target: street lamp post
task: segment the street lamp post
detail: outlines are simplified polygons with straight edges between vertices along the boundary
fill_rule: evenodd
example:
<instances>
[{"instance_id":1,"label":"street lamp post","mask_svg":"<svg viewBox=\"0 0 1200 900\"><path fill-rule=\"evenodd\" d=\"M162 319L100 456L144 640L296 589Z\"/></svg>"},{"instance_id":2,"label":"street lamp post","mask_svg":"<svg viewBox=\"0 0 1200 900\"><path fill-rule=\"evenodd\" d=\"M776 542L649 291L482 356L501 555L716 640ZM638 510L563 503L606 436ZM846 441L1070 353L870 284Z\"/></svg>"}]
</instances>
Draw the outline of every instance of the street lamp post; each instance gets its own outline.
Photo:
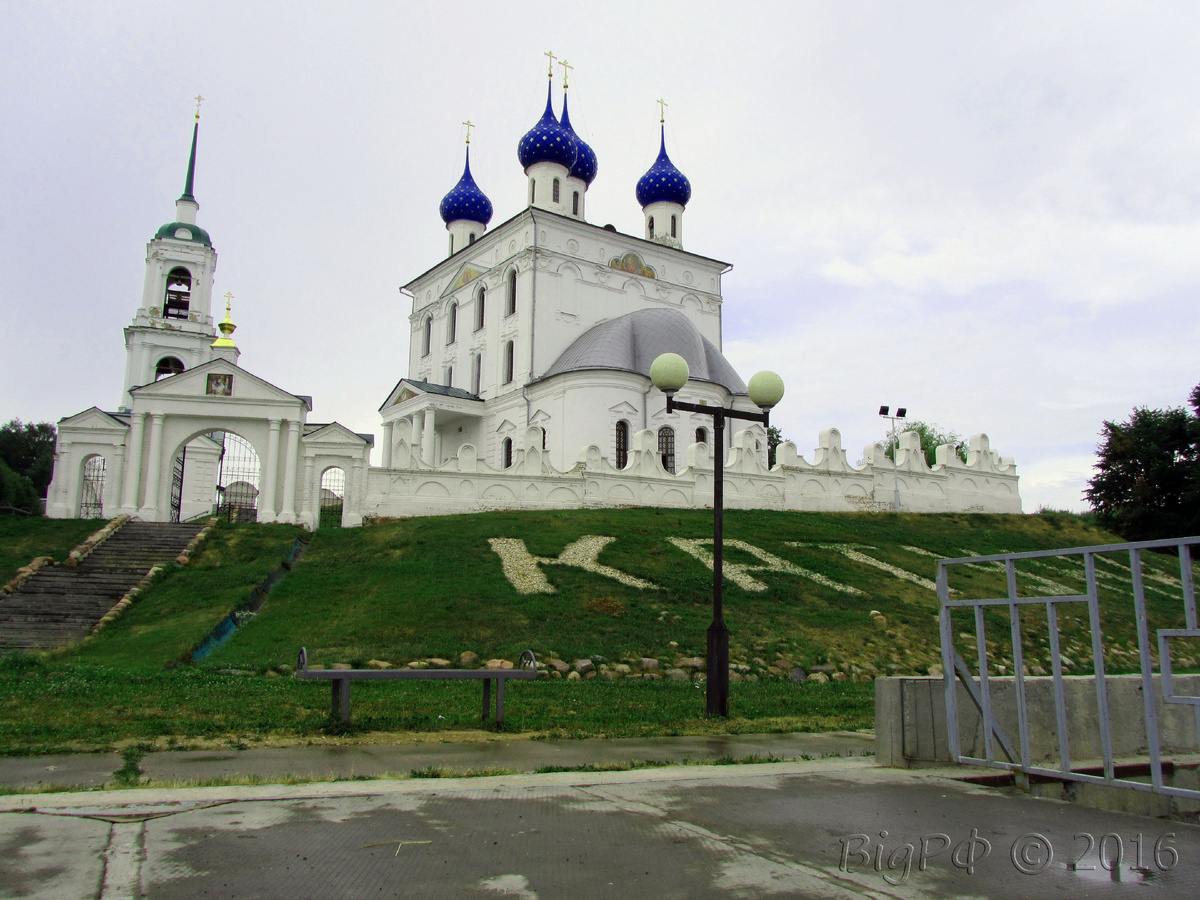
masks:
<instances>
[{"instance_id":1,"label":"street lamp post","mask_svg":"<svg viewBox=\"0 0 1200 900\"><path fill-rule=\"evenodd\" d=\"M676 401L673 396L687 381L690 373L687 362L678 354L666 353L656 358L651 367L651 380L666 396L666 410L668 414L680 410L712 416L714 437L714 477L713 606L713 619L707 631L707 680L706 695L707 715L727 717L729 713L729 631L723 618L723 470L725 462L724 431L726 419L739 419L759 423L769 429L769 412L782 398L784 391L782 379L774 372L760 372L751 378L748 386L750 398L763 412L752 413L721 407Z\"/></svg>"},{"instance_id":2,"label":"street lamp post","mask_svg":"<svg viewBox=\"0 0 1200 900\"><path fill-rule=\"evenodd\" d=\"M879 408L879 415L890 420L891 424L893 451L894 493L894 505L896 513L900 511L900 498L898 486L898 467L897 463L898 451L898 441L896 431L896 421L905 419L907 411L905 407L897 408L895 416L889 415L889 406L884 405Z\"/></svg>"}]
</instances>

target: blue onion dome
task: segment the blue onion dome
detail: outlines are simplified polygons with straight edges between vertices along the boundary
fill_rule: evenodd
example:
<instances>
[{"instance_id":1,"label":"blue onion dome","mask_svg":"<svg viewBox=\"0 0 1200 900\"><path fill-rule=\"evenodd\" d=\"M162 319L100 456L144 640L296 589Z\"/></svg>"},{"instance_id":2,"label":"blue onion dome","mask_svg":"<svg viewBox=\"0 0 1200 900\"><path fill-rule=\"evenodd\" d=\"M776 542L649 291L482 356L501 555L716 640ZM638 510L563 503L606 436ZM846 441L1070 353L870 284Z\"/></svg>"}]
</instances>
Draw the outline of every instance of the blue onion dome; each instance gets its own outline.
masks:
<instances>
[{"instance_id":1,"label":"blue onion dome","mask_svg":"<svg viewBox=\"0 0 1200 900\"><path fill-rule=\"evenodd\" d=\"M661 135L660 151L656 160L649 170L638 180L636 187L636 196L639 203L643 208L654 202L669 201L685 207L691 196L691 187L688 178L670 161L665 148L665 126Z\"/></svg>"},{"instance_id":2,"label":"blue onion dome","mask_svg":"<svg viewBox=\"0 0 1200 900\"><path fill-rule=\"evenodd\" d=\"M456 220L468 220L486 225L493 216L493 207L491 202L475 183L469 167L469 144L466 153L466 162L463 174L459 181L441 201L439 209L441 217L447 224Z\"/></svg>"},{"instance_id":3,"label":"blue onion dome","mask_svg":"<svg viewBox=\"0 0 1200 900\"><path fill-rule=\"evenodd\" d=\"M570 170L575 164L577 156L577 140L572 131L563 127L555 116L552 107L550 89L548 85L547 102L543 116L521 139L518 146L518 158L525 169L538 162L552 162L560 164Z\"/></svg>"},{"instance_id":4,"label":"blue onion dome","mask_svg":"<svg viewBox=\"0 0 1200 900\"><path fill-rule=\"evenodd\" d=\"M595 153L589 145L575 133L570 123L567 102L567 95L564 94L563 112L560 124L574 139L577 150L577 156L574 164L570 169L569 175L583 180L589 187L596 177L598 167L598 161Z\"/></svg>"}]
</instances>

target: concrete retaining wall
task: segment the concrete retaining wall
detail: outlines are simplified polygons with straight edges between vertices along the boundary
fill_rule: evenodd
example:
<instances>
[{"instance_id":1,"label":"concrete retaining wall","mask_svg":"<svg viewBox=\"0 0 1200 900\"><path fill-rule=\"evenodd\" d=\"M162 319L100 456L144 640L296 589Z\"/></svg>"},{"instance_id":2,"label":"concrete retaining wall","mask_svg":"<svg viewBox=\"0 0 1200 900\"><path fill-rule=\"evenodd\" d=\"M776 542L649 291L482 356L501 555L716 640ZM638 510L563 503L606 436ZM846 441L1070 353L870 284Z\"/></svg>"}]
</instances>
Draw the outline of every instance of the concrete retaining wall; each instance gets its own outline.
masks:
<instances>
[{"instance_id":1,"label":"concrete retaining wall","mask_svg":"<svg viewBox=\"0 0 1200 900\"><path fill-rule=\"evenodd\" d=\"M946 720L944 680L940 677L889 677L876 679L876 759L880 765L904 767L950 761ZM1141 675L1108 676L1106 680L1112 745L1114 757L1136 757L1148 754ZM1094 676L1063 677L1069 748L1072 761L1097 760L1103 757ZM1031 758L1034 764L1057 766L1059 758L1058 737L1052 677L1025 677L1027 707L1031 729ZM1163 702L1159 676L1153 676L1161 748L1164 753L1197 753L1198 747L1197 707ZM961 752L971 756L985 758L982 719L965 686L958 682L958 730ZM1019 753L1014 677L992 677L990 681L992 712ZM1200 697L1200 675L1174 675L1172 681L1175 696ZM996 758L1006 759L997 742Z\"/></svg>"}]
</instances>

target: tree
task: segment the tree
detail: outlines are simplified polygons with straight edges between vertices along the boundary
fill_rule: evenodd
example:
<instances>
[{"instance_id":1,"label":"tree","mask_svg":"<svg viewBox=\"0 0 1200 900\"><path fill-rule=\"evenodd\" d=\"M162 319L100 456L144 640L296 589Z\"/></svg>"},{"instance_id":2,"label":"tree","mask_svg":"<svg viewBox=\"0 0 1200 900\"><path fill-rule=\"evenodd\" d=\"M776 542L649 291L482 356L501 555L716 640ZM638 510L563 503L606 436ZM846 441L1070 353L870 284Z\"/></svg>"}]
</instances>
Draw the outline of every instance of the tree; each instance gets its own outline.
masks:
<instances>
[{"instance_id":1,"label":"tree","mask_svg":"<svg viewBox=\"0 0 1200 900\"><path fill-rule=\"evenodd\" d=\"M41 514L41 505L33 485L28 478L14 471L0 458L0 513L8 513Z\"/></svg>"},{"instance_id":2,"label":"tree","mask_svg":"<svg viewBox=\"0 0 1200 900\"><path fill-rule=\"evenodd\" d=\"M1095 474L1084 492L1100 524L1130 540L1152 540L1200 534L1200 385L1190 395L1192 411L1181 408L1157 409L1136 407L1127 422L1104 421L1102 429Z\"/></svg>"},{"instance_id":3,"label":"tree","mask_svg":"<svg viewBox=\"0 0 1200 900\"><path fill-rule=\"evenodd\" d=\"M928 465L932 467L936 462L936 447L943 444L954 445L956 455L965 463L967 458L965 438L953 431L945 429L935 423L928 423L919 420L906 423L903 427L897 429L897 434L903 431L912 431L920 434L922 450ZM882 443L886 446L886 458L894 460L895 445L890 430Z\"/></svg>"},{"instance_id":4,"label":"tree","mask_svg":"<svg viewBox=\"0 0 1200 900\"><path fill-rule=\"evenodd\" d=\"M773 467L776 462L776 453L778 446L786 440L783 436L781 430L777 427L773 425L768 427L767 437L768 447L768 467Z\"/></svg>"},{"instance_id":5,"label":"tree","mask_svg":"<svg viewBox=\"0 0 1200 900\"><path fill-rule=\"evenodd\" d=\"M45 498L52 475L56 429L51 423L23 423L17 418L0 427L0 457L12 471L29 479L38 497Z\"/></svg>"}]
</instances>

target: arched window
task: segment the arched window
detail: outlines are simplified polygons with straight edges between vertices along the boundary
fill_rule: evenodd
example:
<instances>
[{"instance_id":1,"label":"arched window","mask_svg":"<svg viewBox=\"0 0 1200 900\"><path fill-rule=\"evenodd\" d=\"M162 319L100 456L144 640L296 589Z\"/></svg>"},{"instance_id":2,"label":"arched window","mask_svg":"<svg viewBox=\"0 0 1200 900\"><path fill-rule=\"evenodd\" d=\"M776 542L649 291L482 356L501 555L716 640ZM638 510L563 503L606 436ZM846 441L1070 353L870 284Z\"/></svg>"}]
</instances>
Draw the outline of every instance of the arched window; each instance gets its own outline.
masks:
<instances>
[{"instance_id":1,"label":"arched window","mask_svg":"<svg viewBox=\"0 0 1200 900\"><path fill-rule=\"evenodd\" d=\"M447 366L445 370L444 379L444 384L449 387L453 386L453 366Z\"/></svg>"},{"instance_id":2,"label":"arched window","mask_svg":"<svg viewBox=\"0 0 1200 900\"><path fill-rule=\"evenodd\" d=\"M516 310L517 274L515 269L511 269L508 273L506 283L506 316L515 314Z\"/></svg>"},{"instance_id":3,"label":"arched window","mask_svg":"<svg viewBox=\"0 0 1200 900\"><path fill-rule=\"evenodd\" d=\"M509 341L505 343L504 358L504 383L507 384L512 382L514 375L514 341Z\"/></svg>"},{"instance_id":4,"label":"arched window","mask_svg":"<svg viewBox=\"0 0 1200 900\"><path fill-rule=\"evenodd\" d=\"M425 318L423 323L422 346L421 356L428 356L431 351L432 323L432 316Z\"/></svg>"},{"instance_id":5,"label":"arched window","mask_svg":"<svg viewBox=\"0 0 1200 900\"><path fill-rule=\"evenodd\" d=\"M450 233L449 240L449 251L450 255L454 255L454 235Z\"/></svg>"},{"instance_id":6,"label":"arched window","mask_svg":"<svg viewBox=\"0 0 1200 900\"><path fill-rule=\"evenodd\" d=\"M554 178L552 184L552 202L556 203L560 203L560 182L558 178Z\"/></svg>"},{"instance_id":7,"label":"arched window","mask_svg":"<svg viewBox=\"0 0 1200 900\"><path fill-rule=\"evenodd\" d=\"M507 468L511 467L513 463L513 444L511 438L505 438L502 443L502 467Z\"/></svg>"},{"instance_id":8,"label":"arched window","mask_svg":"<svg viewBox=\"0 0 1200 900\"><path fill-rule=\"evenodd\" d=\"M547 440L547 430L543 427L540 429L541 433L541 446L542 450L546 450Z\"/></svg>"},{"instance_id":9,"label":"arched window","mask_svg":"<svg viewBox=\"0 0 1200 900\"><path fill-rule=\"evenodd\" d=\"M649 216L647 222L647 239L653 239L654 235L654 220L653 216Z\"/></svg>"},{"instance_id":10,"label":"arched window","mask_svg":"<svg viewBox=\"0 0 1200 900\"><path fill-rule=\"evenodd\" d=\"M476 239L476 235L474 232L470 232L468 236L468 243L469 245L474 243Z\"/></svg>"},{"instance_id":11,"label":"arched window","mask_svg":"<svg viewBox=\"0 0 1200 900\"><path fill-rule=\"evenodd\" d=\"M531 206L536 200L536 182L531 176L530 183L529 202Z\"/></svg>"},{"instance_id":12,"label":"arched window","mask_svg":"<svg viewBox=\"0 0 1200 900\"><path fill-rule=\"evenodd\" d=\"M485 317L485 301L486 291L484 287L480 286L476 294L475 301L475 331L479 331L484 327Z\"/></svg>"},{"instance_id":13,"label":"arched window","mask_svg":"<svg viewBox=\"0 0 1200 900\"><path fill-rule=\"evenodd\" d=\"M481 354L475 354L472 359L472 390L474 394L479 395L481 390L481 381L482 369Z\"/></svg>"},{"instance_id":14,"label":"arched window","mask_svg":"<svg viewBox=\"0 0 1200 900\"><path fill-rule=\"evenodd\" d=\"M164 318L188 319L190 305L191 275L187 268L177 267L171 270L167 277L166 290L162 314Z\"/></svg>"},{"instance_id":15,"label":"arched window","mask_svg":"<svg viewBox=\"0 0 1200 900\"><path fill-rule=\"evenodd\" d=\"M703 444L707 446L708 436L707 429L703 427L698 427L695 432L695 443Z\"/></svg>"},{"instance_id":16,"label":"arched window","mask_svg":"<svg viewBox=\"0 0 1200 900\"><path fill-rule=\"evenodd\" d=\"M173 375L178 374L184 371L184 364L176 357L169 356L161 359L156 363L155 377L155 381Z\"/></svg>"},{"instance_id":17,"label":"arched window","mask_svg":"<svg viewBox=\"0 0 1200 900\"><path fill-rule=\"evenodd\" d=\"M671 237L676 239L677 235L677 216L672 214L671 219Z\"/></svg>"},{"instance_id":18,"label":"arched window","mask_svg":"<svg viewBox=\"0 0 1200 900\"><path fill-rule=\"evenodd\" d=\"M455 343L456 339L457 318L458 306L457 302L452 302L447 312L446 341L447 345Z\"/></svg>"},{"instance_id":19,"label":"arched window","mask_svg":"<svg viewBox=\"0 0 1200 900\"><path fill-rule=\"evenodd\" d=\"M675 440L674 431L671 427L663 426L658 433L658 447L663 467L669 473L675 474Z\"/></svg>"},{"instance_id":20,"label":"arched window","mask_svg":"<svg viewBox=\"0 0 1200 900\"><path fill-rule=\"evenodd\" d=\"M579 214L579 207L580 195L578 191L573 192L572 210L572 214L578 216Z\"/></svg>"},{"instance_id":21,"label":"arched window","mask_svg":"<svg viewBox=\"0 0 1200 900\"><path fill-rule=\"evenodd\" d=\"M624 420L619 420L616 425L615 440L615 462L617 469L624 469L628 463L629 441L630 435L628 422Z\"/></svg>"}]
</instances>

